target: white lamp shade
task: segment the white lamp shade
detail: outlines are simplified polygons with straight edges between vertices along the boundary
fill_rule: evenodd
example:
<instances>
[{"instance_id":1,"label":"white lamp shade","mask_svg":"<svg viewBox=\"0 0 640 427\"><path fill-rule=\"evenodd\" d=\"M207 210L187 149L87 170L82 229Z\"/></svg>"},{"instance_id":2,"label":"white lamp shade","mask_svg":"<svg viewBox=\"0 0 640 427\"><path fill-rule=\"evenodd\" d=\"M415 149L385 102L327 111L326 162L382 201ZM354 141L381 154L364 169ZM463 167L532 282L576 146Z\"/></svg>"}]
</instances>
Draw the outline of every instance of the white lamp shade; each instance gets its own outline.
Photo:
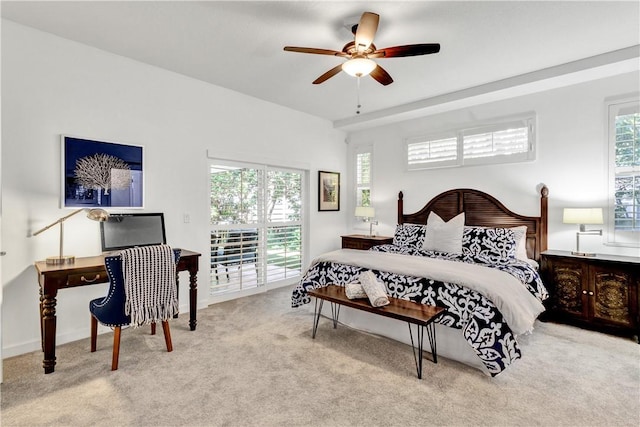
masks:
<instances>
[{"instance_id":1,"label":"white lamp shade","mask_svg":"<svg viewBox=\"0 0 640 427\"><path fill-rule=\"evenodd\" d=\"M365 76L371 73L378 65L372 60L367 58L360 57L351 59L342 64L342 70L348 74L355 77Z\"/></svg>"},{"instance_id":2,"label":"white lamp shade","mask_svg":"<svg viewBox=\"0 0 640 427\"><path fill-rule=\"evenodd\" d=\"M360 206L355 208L355 216L358 217L362 217L371 218L375 217L375 209L372 207L368 207Z\"/></svg>"},{"instance_id":3,"label":"white lamp shade","mask_svg":"<svg viewBox=\"0 0 640 427\"><path fill-rule=\"evenodd\" d=\"M603 212L602 208L564 208L563 213L563 223L572 224L603 224Z\"/></svg>"}]
</instances>

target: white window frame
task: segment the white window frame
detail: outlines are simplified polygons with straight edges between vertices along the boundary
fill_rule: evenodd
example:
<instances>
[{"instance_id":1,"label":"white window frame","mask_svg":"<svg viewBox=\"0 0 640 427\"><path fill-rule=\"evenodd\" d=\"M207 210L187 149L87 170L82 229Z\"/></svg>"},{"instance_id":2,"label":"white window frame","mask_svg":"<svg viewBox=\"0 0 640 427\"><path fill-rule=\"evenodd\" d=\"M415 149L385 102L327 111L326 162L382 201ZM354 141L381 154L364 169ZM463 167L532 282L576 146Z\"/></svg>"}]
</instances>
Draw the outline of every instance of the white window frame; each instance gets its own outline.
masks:
<instances>
[{"instance_id":1,"label":"white window frame","mask_svg":"<svg viewBox=\"0 0 640 427\"><path fill-rule=\"evenodd\" d=\"M266 268L268 263L267 254L267 238L266 233L269 227L281 225L299 225L301 229L301 265L306 265L306 254L308 250L308 216L309 206L308 169L302 169L300 165L290 166L278 166L271 163L257 161L255 162L239 160L222 159L209 155L208 178L212 167L219 166L232 168L248 168L259 169L265 172L262 180L266 180L266 171L271 170L300 173L302 181L301 185L302 197L302 210L300 220L283 222L267 222L263 204L258 207L258 221L250 224L209 225L210 232L217 232L221 230L234 229L257 228L259 232L258 258L259 262L256 286L250 285L247 289L240 284L240 289L225 293L211 293L211 289L217 287L209 284L209 299L212 303L240 297L295 283L303 273L301 268L299 275L292 275L278 281L271 281ZM260 183L261 190L265 192L265 182ZM264 193L259 197L264 201ZM222 274L226 274L226 270L221 270Z\"/></svg>"},{"instance_id":2,"label":"white window frame","mask_svg":"<svg viewBox=\"0 0 640 427\"><path fill-rule=\"evenodd\" d=\"M615 157L616 135L615 120L619 113L623 112L627 114L636 112L640 112L640 94L636 94L628 97L610 100L605 102L605 106L606 140L607 158L608 174L608 203L606 211L606 221L607 228L606 237L606 244L612 246L635 247L640 247L640 231L628 231L616 230L615 223L615 184L616 172ZM630 172L634 174L639 173L636 166Z\"/></svg>"},{"instance_id":3,"label":"white window frame","mask_svg":"<svg viewBox=\"0 0 640 427\"><path fill-rule=\"evenodd\" d=\"M368 188L369 190L369 203L367 206L371 205L373 193L373 159L374 155L373 150L373 146L369 144L365 145L359 145L354 148L353 160L354 170L354 200L355 206L360 206L361 201L360 197L361 189ZM368 186L362 185L358 182L358 176L359 172L358 167L358 156L363 154L369 154L370 158L369 171L369 182Z\"/></svg>"},{"instance_id":4,"label":"white window frame","mask_svg":"<svg viewBox=\"0 0 640 427\"><path fill-rule=\"evenodd\" d=\"M533 161L536 157L537 134L536 129L536 117L535 113L493 120L493 122L467 126L443 132L405 138L405 164L408 171L449 167L458 167L493 164L509 163ZM507 155L495 154L482 157L464 158L464 147L465 137L487 133L495 133L511 129L527 127L527 151ZM410 147L425 143L455 138L457 145L456 155L455 159L436 160L430 159L420 162L410 163Z\"/></svg>"}]
</instances>

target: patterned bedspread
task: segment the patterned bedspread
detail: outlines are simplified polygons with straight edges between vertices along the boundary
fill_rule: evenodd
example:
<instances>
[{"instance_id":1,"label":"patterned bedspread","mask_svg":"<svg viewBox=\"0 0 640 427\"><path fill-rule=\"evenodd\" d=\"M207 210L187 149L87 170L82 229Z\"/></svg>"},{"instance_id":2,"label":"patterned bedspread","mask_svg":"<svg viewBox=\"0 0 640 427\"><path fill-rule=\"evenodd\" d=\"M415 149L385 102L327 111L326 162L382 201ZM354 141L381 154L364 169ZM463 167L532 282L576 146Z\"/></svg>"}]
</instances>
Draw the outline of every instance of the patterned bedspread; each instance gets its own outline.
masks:
<instances>
[{"instance_id":1,"label":"patterned bedspread","mask_svg":"<svg viewBox=\"0 0 640 427\"><path fill-rule=\"evenodd\" d=\"M497 375L513 362L522 356L515 335L494 303L478 292L457 284L442 282L422 277L409 276L373 269L374 274L386 284L390 296L447 308L447 313L438 320L440 324L461 330L464 338L474 350L492 376ZM292 296L292 306L297 307L310 302L311 298L307 294L307 290L321 287L331 284L344 284L357 281L359 274L369 268L330 262L318 262L310 267L294 290ZM536 270L525 261L515 261L507 264L482 264L488 268L497 268L514 276L540 301L546 299L548 295ZM375 251L398 253L416 256L425 256L457 262L465 262L462 256L432 251L426 251L391 245L381 245L371 249Z\"/></svg>"}]
</instances>

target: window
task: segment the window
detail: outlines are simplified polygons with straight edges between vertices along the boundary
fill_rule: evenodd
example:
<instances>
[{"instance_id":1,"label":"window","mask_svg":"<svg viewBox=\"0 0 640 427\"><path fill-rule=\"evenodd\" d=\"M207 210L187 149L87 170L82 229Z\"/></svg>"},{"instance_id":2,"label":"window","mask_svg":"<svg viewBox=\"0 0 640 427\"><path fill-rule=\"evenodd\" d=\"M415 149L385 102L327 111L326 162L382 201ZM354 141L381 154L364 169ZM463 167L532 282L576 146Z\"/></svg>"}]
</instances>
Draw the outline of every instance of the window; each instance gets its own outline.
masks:
<instances>
[{"instance_id":1,"label":"window","mask_svg":"<svg viewBox=\"0 0 640 427\"><path fill-rule=\"evenodd\" d=\"M303 172L264 166L216 162L210 169L211 255L211 291L213 295L261 287L267 284L298 277L301 271L302 261Z\"/></svg>"},{"instance_id":2,"label":"window","mask_svg":"<svg viewBox=\"0 0 640 427\"><path fill-rule=\"evenodd\" d=\"M356 206L371 206L371 201L372 155L371 147L359 147L356 152Z\"/></svg>"},{"instance_id":3,"label":"window","mask_svg":"<svg viewBox=\"0 0 640 427\"><path fill-rule=\"evenodd\" d=\"M474 128L459 129L442 134L410 138L406 140L407 160L407 166L408 170L442 167L527 161L535 158L534 145L535 140L534 117L525 118Z\"/></svg>"},{"instance_id":4,"label":"window","mask_svg":"<svg viewBox=\"0 0 640 427\"><path fill-rule=\"evenodd\" d=\"M608 104L610 189L609 224L610 231L609 238L610 243L639 245L640 241L640 104L638 100Z\"/></svg>"},{"instance_id":5,"label":"window","mask_svg":"<svg viewBox=\"0 0 640 427\"><path fill-rule=\"evenodd\" d=\"M409 141L407 145L408 159L408 164L410 169L416 169L428 167L429 164L440 166L452 166L458 164L458 158L457 137L447 137L449 138L431 139L415 138Z\"/></svg>"}]
</instances>

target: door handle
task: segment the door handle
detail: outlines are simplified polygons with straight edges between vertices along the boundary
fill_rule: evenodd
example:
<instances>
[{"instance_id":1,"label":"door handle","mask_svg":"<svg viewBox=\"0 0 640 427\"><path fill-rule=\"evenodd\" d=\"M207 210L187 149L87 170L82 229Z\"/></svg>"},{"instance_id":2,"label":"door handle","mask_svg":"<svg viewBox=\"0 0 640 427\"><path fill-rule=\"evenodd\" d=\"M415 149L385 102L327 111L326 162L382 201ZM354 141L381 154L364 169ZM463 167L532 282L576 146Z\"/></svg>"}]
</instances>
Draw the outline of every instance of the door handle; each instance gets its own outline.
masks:
<instances>
[{"instance_id":1,"label":"door handle","mask_svg":"<svg viewBox=\"0 0 640 427\"><path fill-rule=\"evenodd\" d=\"M0 256L5 256L7 254L6 251L0 251Z\"/></svg>"}]
</instances>

